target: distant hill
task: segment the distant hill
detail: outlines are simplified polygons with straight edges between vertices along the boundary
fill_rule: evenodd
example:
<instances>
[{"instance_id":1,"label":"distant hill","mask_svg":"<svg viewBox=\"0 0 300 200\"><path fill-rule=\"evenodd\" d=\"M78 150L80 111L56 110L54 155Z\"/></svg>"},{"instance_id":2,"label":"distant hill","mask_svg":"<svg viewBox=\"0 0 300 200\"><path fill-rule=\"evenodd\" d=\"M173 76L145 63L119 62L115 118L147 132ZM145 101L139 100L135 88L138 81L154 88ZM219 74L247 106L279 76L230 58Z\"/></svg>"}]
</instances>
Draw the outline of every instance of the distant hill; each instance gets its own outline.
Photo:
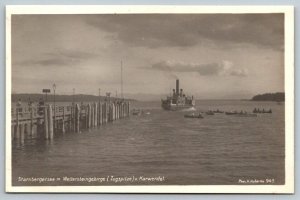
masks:
<instances>
[{"instance_id":1,"label":"distant hill","mask_svg":"<svg viewBox=\"0 0 300 200\"><path fill-rule=\"evenodd\" d=\"M55 95L55 101L58 102L72 102L74 98L75 103L76 102L97 101L99 101L99 96L90 95L78 94L76 95ZM20 99L23 102L29 102L29 100L33 102L38 102L40 98L45 99L45 94L12 94L11 98L12 100L12 102L16 102ZM53 102L54 100L54 96L52 95L48 95L47 97L47 101L49 102ZM104 100L105 98L105 96L100 96L100 100ZM115 99L115 97L111 97L111 100ZM134 99L126 99L131 101Z\"/></svg>"},{"instance_id":2,"label":"distant hill","mask_svg":"<svg viewBox=\"0 0 300 200\"><path fill-rule=\"evenodd\" d=\"M252 98L252 101L279 101L277 102L285 101L285 93L281 92L276 92L278 93L269 93L261 94L257 95Z\"/></svg>"}]
</instances>

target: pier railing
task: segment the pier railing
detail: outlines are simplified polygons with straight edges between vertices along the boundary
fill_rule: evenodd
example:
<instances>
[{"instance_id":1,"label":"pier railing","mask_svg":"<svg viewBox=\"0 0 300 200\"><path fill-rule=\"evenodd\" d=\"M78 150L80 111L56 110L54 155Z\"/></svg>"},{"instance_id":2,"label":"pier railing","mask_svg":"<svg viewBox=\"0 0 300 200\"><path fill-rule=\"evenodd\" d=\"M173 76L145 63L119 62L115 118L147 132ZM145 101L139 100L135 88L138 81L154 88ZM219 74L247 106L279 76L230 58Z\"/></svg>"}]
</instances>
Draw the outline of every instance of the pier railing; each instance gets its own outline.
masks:
<instances>
[{"instance_id":1,"label":"pier railing","mask_svg":"<svg viewBox=\"0 0 300 200\"><path fill-rule=\"evenodd\" d=\"M114 101L96 102L85 104L75 104L67 106L62 106L58 105L54 106L50 104L43 106L38 106L16 107L11 109L11 125L12 139L17 139L23 142L26 136L42 138L51 140L58 134L63 134L67 132L79 132L83 130L87 130L94 127L98 127L103 125L129 116L130 114L130 101Z\"/></svg>"}]
</instances>

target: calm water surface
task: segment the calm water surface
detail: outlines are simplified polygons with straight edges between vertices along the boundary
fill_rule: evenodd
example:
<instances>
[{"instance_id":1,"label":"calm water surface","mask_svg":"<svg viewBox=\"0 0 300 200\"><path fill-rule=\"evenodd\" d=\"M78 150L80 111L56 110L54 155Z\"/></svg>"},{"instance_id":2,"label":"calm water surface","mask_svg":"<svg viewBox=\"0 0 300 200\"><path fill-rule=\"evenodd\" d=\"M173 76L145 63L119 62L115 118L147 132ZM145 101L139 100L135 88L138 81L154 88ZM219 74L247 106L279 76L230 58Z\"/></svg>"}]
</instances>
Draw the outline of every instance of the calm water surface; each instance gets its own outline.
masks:
<instances>
[{"instance_id":1,"label":"calm water surface","mask_svg":"<svg viewBox=\"0 0 300 200\"><path fill-rule=\"evenodd\" d=\"M249 179L253 180L272 179L273 184L284 184L284 152L285 148L284 131L284 105L271 102L230 101L198 101L195 112L216 109L228 111L233 110L244 110L251 112L255 107L268 109L272 108L273 114L262 114L257 117L244 117L228 116L224 114L218 114L211 116L204 114L204 119L187 119L182 116L186 113L181 111L177 112L165 111L160 108L160 102L134 102L131 107L141 108L149 111L150 115L133 116L80 133L68 133L58 136L52 142L28 138L22 146L13 142L12 157L12 173L13 185L87 185L144 184L172 184L180 185L239 184L239 179L245 180ZM19 177L108 177L106 176L123 177L158 177L164 177L164 181L158 182L82 182L74 181L68 182L60 181L39 183L18 181Z\"/></svg>"}]
</instances>

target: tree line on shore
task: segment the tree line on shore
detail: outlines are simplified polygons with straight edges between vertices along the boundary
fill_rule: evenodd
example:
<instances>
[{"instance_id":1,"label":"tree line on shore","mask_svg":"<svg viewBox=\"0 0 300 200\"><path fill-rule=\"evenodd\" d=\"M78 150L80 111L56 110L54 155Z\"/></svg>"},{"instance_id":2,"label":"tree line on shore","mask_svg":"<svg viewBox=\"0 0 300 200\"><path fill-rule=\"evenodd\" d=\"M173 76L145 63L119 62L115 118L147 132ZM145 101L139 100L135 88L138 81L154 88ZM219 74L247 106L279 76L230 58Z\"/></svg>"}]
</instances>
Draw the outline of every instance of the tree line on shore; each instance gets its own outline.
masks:
<instances>
[{"instance_id":1,"label":"tree line on shore","mask_svg":"<svg viewBox=\"0 0 300 200\"><path fill-rule=\"evenodd\" d=\"M272 101L281 102L285 101L285 93L283 92L279 92L275 93L268 93L255 95L252 99L252 101Z\"/></svg>"}]
</instances>

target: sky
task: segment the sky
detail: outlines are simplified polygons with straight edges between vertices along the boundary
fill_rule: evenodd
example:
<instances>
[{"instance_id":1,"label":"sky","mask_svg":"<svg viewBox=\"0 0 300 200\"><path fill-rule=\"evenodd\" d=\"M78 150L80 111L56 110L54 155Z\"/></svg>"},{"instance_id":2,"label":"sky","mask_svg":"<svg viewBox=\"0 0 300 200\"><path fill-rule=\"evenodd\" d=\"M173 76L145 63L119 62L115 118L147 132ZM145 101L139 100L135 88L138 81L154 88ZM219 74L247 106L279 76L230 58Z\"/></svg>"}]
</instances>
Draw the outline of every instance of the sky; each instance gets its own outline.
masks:
<instances>
[{"instance_id":1,"label":"sky","mask_svg":"<svg viewBox=\"0 0 300 200\"><path fill-rule=\"evenodd\" d=\"M107 92L111 92L113 96L121 94L121 61L123 68L123 80L124 96L133 97L138 99L153 98L169 94L174 87L176 78L180 79L180 86L187 95L193 95L199 99L239 99L250 98L254 95L269 92L284 92L284 14L105 14L95 15L12 15L12 93L41 93L43 88L48 88L52 90L52 85L56 83L56 94L72 94L75 87L75 94L91 94L98 95L99 87L103 95Z\"/></svg>"}]
</instances>

